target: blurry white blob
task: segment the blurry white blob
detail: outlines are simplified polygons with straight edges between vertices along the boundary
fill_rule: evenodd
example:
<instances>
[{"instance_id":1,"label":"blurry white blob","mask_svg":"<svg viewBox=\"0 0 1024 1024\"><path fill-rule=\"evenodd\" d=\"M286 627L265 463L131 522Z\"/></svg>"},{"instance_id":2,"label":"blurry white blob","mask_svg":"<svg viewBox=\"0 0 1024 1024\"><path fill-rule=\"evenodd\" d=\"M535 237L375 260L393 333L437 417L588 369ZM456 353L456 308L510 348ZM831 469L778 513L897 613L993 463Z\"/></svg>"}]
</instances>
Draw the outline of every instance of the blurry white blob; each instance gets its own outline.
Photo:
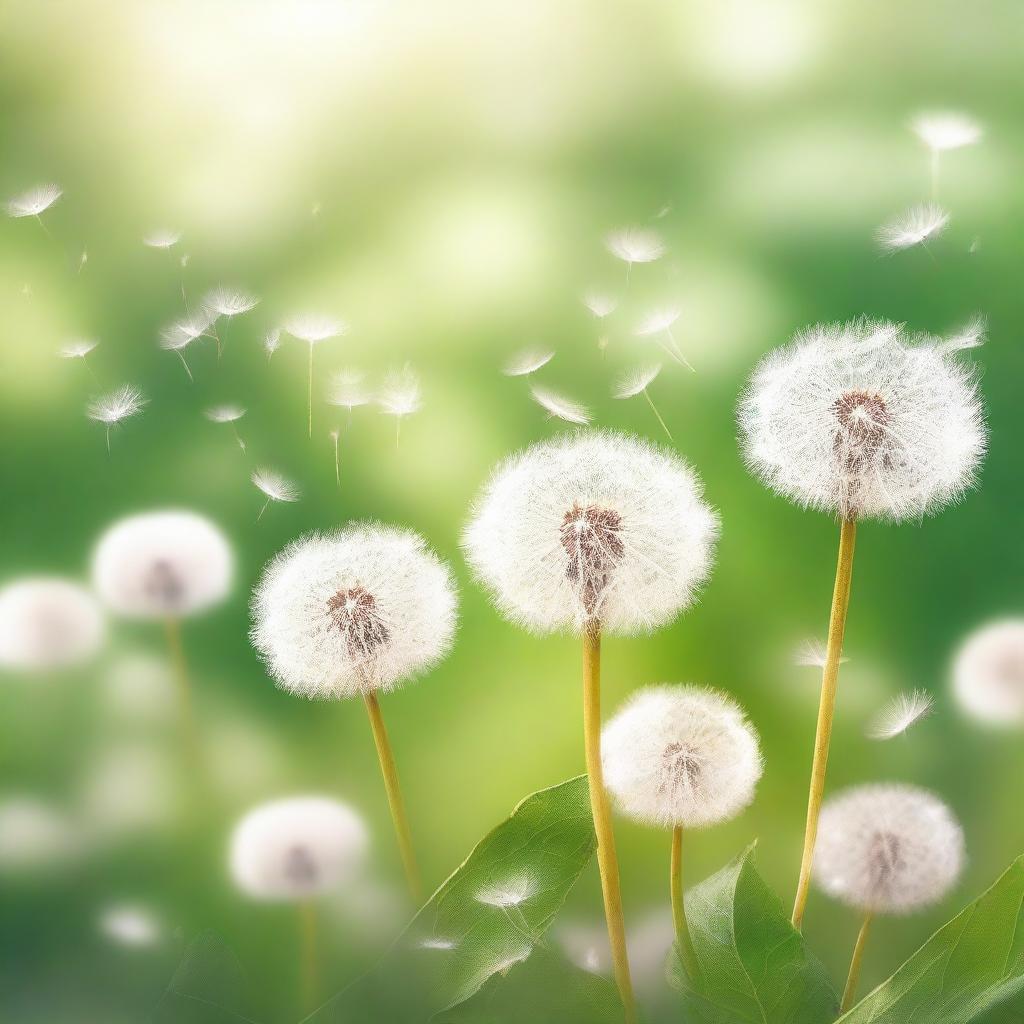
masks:
<instances>
[{"instance_id":1,"label":"blurry white blob","mask_svg":"<svg viewBox=\"0 0 1024 1024\"><path fill-rule=\"evenodd\" d=\"M7 201L5 208L8 215L13 218L38 217L61 198L63 191L59 185L53 184L47 184L32 189L16 196Z\"/></svg>"},{"instance_id":2,"label":"blurry white blob","mask_svg":"<svg viewBox=\"0 0 1024 1024\"><path fill-rule=\"evenodd\" d=\"M975 144L981 139L983 132L981 125L968 115L950 111L923 112L914 117L910 123L911 129L928 149L934 152L942 152Z\"/></svg>"},{"instance_id":3,"label":"blurry white blob","mask_svg":"<svg viewBox=\"0 0 1024 1024\"><path fill-rule=\"evenodd\" d=\"M98 925L100 933L118 945L138 948L154 946L159 940L161 935L160 923L154 913L147 908L136 904L118 904L107 907L99 914Z\"/></svg>"},{"instance_id":4,"label":"blurry white blob","mask_svg":"<svg viewBox=\"0 0 1024 1024\"><path fill-rule=\"evenodd\" d=\"M592 418L591 412L587 407L564 395L538 385L532 385L530 391L535 402L548 412L550 417L581 425L586 425L590 423Z\"/></svg>"},{"instance_id":5,"label":"blurry white blob","mask_svg":"<svg viewBox=\"0 0 1024 1024\"><path fill-rule=\"evenodd\" d=\"M475 895L477 901L486 905L503 908L517 906L527 901L539 891L538 881L529 875L524 873L512 876L504 881L489 883L479 889Z\"/></svg>"},{"instance_id":6,"label":"blurry white blob","mask_svg":"<svg viewBox=\"0 0 1024 1024\"><path fill-rule=\"evenodd\" d=\"M634 264L653 262L665 254L666 246L660 235L651 230L633 227L627 227L610 232L605 239L605 247L615 257L627 263L629 270Z\"/></svg>"},{"instance_id":7,"label":"blurry white blob","mask_svg":"<svg viewBox=\"0 0 1024 1024\"><path fill-rule=\"evenodd\" d=\"M99 754L94 762L87 767L81 790L82 810L86 827L100 839L116 840L129 834L158 832L170 826L179 816L183 808L183 798L178 777L166 753L158 746L137 739L108 748Z\"/></svg>"},{"instance_id":8,"label":"blurry white blob","mask_svg":"<svg viewBox=\"0 0 1024 1024\"><path fill-rule=\"evenodd\" d=\"M965 640L957 652L953 664L953 679L954 695L963 710L986 725L1020 727L1024 722L1024 619L1014 618L990 622L973 631Z\"/></svg>"},{"instance_id":9,"label":"blurry white blob","mask_svg":"<svg viewBox=\"0 0 1024 1024\"><path fill-rule=\"evenodd\" d=\"M162 228L147 233L143 238L143 244L150 248L164 250L168 250L178 243L182 236L182 232L171 229Z\"/></svg>"},{"instance_id":10,"label":"blurry white blob","mask_svg":"<svg viewBox=\"0 0 1024 1024\"><path fill-rule=\"evenodd\" d=\"M0 872L20 872L29 873L65 864L81 851L83 844L80 832L68 815L51 804L28 794L8 794L0 798Z\"/></svg>"},{"instance_id":11,"label":"blurry white blob","mask_svg":"<svg viewBox=\"0 0 1024 1024\"><path fill-rule=\"evenodd\" d=\"M283 323L283 330L297 339L313 345L329 339L341 336L347 333L348 327L345 321L328 315L316 313L302 313L290 317Z\"/></svg>"},{"instance_id":12,"label":"blurry white blob","mask_svg":"<svg viewBox=\"0 0 1024 1024\"><path fill-rule=\"evenodd\" d=\"M584 294L581 301L594 317L603 319L610 315L618 307L618 300L609 294L594 290L590 290Z\"/></svg>"},{"instance_id":13,"label":"blurry white blob","mask_svg":"<svg viewBox=\"0 0 1024 1024\"><path fill-rule=\"evenodd\" d=\"M353 369L344 369L334 373L329 381L327 401L332 405L345 408L351 413L354 408L369 404L372 400L372 394L366 383L366 377L364 371Z\"/></svg>"},{"instance_id":14,"label":"blurry white blob","mask_svg":"<svg viewBox=\"0 0 1024 1024\"><path fill-rule=\"evenodd\" d=\"M518 352L508 360L502 370L504 375L514 377L531 375L551 361L555 354L554 349L538 348L530 348Z\"/></svg>"},{"instance_id":15,"label":"blurry white blob","mask_svg":"<svg viewBox=\"0 0 1024 1024\"><path fill-rule=\"evenodd\" d=\"M384 414L394 416L396 420L396 447L400 440L401 425L403 418L418 411L422 405L422 394L419 379L411 365L407 364L399 370L392 371L387 374L377 398L377 403Z\"/></svg>"},{"instance_id":16,"label":"blurry white blob","mask_svg":"<svg viewBox=\"0 0 1024 1024\"><path fill-rule=\"evenodd\" d=\"M888 740L904 733L912 726L932 712L934 703L933 699L927 691L921 689L898 695L885 707L873 719L867 731L868 738L879 740Z\"/></svg>"},{"instance_id":17,"label":"blurry white blob","mask_svg":"<svg viewBox=\"0 0 1024 1024\"><path fill-rule=\"evenodd\" d=\"M113 716L136 722L157 722L170 719L174 712L176 696L170 665L163 659L142 651L123 653L115 660L106 673L104 683L104 696Z\"/></svg>"},{"instance_id":18,"label":"blurry white blob","mask_svg":"<svg viewBox=\"0 0 1024 1024\"><path fill-rule=\"evenodd\" d=\"M927 246L927 242L942 233L949 224L950 216L936 204L930 203L916 206L882 225L876 233L876 239L881 249L887 253L893 253L920 245Z\"/></svg>"},{"instance_id":19,"label":"blurry white blob","mask_svg":"<svg viewBox=\"0 0 1024 1024\"><path fill-rule=\"evenodd\" d=\"M263 347L267 354L269 360L280 346L282 330L276 327L269 330L264 337Z\"/></svg>"}]
</instances>

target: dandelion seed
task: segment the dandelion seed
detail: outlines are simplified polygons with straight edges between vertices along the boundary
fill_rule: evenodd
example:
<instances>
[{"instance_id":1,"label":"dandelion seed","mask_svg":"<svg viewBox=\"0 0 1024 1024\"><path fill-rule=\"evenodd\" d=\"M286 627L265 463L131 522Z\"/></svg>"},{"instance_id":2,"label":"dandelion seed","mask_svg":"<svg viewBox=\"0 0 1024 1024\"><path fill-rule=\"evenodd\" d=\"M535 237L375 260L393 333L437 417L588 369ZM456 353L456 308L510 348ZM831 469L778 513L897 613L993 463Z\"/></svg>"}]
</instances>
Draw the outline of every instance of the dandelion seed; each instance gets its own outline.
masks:
<instances>
[{"instance_id":1,"label":"dandelion seed","mask_svg":"<svg viewBox=\"0 0 1024 1024\"><path fill-rule=\"evenodd\" d=\"M518 906L536 895L539 889L536 879L526 874L521 874L512 877L501 883L490 883L479 890L474 896L477 901L486 905L503 908Z\"/></svg>"},{"instance_id":2,"label":"dandelion seed","mask_svg":"<svg viewBox=\"0 0 1024 1024\"><path fill-rule=\"evenodd\" d=\"M583 305L598 319L603 319L610 315L618 307L618 300L609 294L592 290L585 293L582 298Z\"/></svg>"},{"instance_id":3,"label":"dandelion seed","mask_svg":"<svg viewBox=\"0 0 1024 1024\"><path fill-rule=\"evenodd\" d=\"M301 496L301 491L294 483L275 471L265 468L256 468L251 477L252 483L266 496L267 500L262 507L256 521L259 521L271 502L297 502Z\"/></svg>"},{"instance_id":4,"label":"dandelion seed","mask_svg":"<svg viewBox=\"0 0 1024 1024\"><path fill-rule=\"evenodd\" d=\"M615 257L627 263L627 279L633 264L653 262L665 254L667 248L660 236L655 232L642 228L628 227L608 233L605 240L606 249Z\"/></svg>"},{"instance_id":5,"label":"dandelion seed","mask_svg":"<svg viewBox=\"0 0 1024 1024\"><path fill-rule=\"evenodd\" d=\"M242 451L246 451L246 444L239 434L235 424L246 414L246 408L237 405L228 404L209 408L203 414L213 423L226 423L230 424L236 442Z\"/></svg>"},{"instance_id":6,"label":"dandelion seed","mask_svg":"<svg viewBox=\"0 0 1024 1024\"><path fill-rule=\"evenodd\" d=\"M86 410L88 418L103 423L106 428L106 441L108 454L110 451L110 431L112 427L140 413L148 403L148 399L144 397L140 391L131 385L125 385L115 391L92 400L88 405Z\"/></svg>"},{"instance_id":7,"label":"dandelion seed","mask_svg":"<svg viewBox=\"0 0 1024 1024\"><path fill-rule=\"evenodd\" d=\"M867 732L868 738L879 740L888 740L904 733L912 726L932 712L934 703L933 699L927 691L918 689L910 692L897 695L873 720Z\"/></svg>"},{"instance_id":8,"label":"dandelion seed","mask_svg":"<svg viewBox=\"0 0 1024 1024\"><path fill-rule=\"evenodd\" d=\"M374 397L365 382L365 374L358 370L347 369L336 372L329 381L328 394L327 400L329 404L347 409L350 416L354 408L364 406L370 403Z\"/></svg>"},{"instance_id":9,"label":"dandelion seed","mask_svg":"<svg viewBox=\"0 0 1024 1024\"><path fill-rule=\"evenodd\" d=\"M827 658L827 649L824 641L817 638L809 638L801 642L794 653L793 660L794 664L801 667L811 667L824 668ZM839 665L845 663L850 659L841 655L838 660Z\"/></svg>"},{"instance_id":10,"label":"dandelion seed","mask_svg":"<svg viewBox=\"0 0 1024 1024\"><path fill-rule=\"evenodd\" d=\"M259 303L259 299L249 293L220 286L203 297L201 304L203 308L216 315L231 318L249 311Z\"/></svg>"},{"instance_id":11,"label":"dandelion seed","mask_svg":"<svg viewBox=\"0 0 1024 1024\"><path fill-rule=\"evenodd\" d=\"M622 374L612 390L613 398L623 400L643 394L659 423L664 430L671 442L672 436L660 413L656 407L647 390L650 385L658 376L662 368L660 362L635 368Z\"/></svg>"},{"instance_id":12,"label":"dandelion seed","mask_svg":"<svg viewBox=\"0 0 1024 1024\"><path fill-rule=\"evenodd\" d=\"M876 237L879 245L884 252L893 253L919 245L927 246L927 242L942 233L948 225L950 218L948 214L933 203L916 206L885 224L877 230Z\"/></svg>"},{"instance_id":13,"label":"dandelion seed","mask_svg":"<svg viewBox=\"0 0 1024 1024\"><path fill-rule=\"evenodd\" d=\"M37 218L59 200L63 194L62 188L55 184L46 184L32 189L8 200L6 204L6 211L9 217L16 218L33 217Z\"/></svg>"},{"instance_id":14,"label":"dandelion seed","mask_svg":"<svg viewBox=\"0 0 1024 1024\"><path fill-rule=\"evenodd\" d=\"M133 904L119 904L107 908L101 913L98 923L99 932L117 944L132 947L146 947L155 945L160 939L161 928L158 919L149 909Z\"/></svg>"},{"instance_id":15,"label":"dandelion seed","mask_svg":"<svg viewBox=\"0 0 1024 1024\"><path fill-rule=\"evenodd\" d=\"M83 250L79 257L77 273L80 275L88 262L89 257L86 249Z\"/></svg>"},{"instance_id":16,"label":"dandelion seed","mask_svg":"<svg viewBox=\"0 0 1024 1024\"><path fill-rule=\"evenodd\" d=\"M79 852L83 844L81 835L68 814L47 802L28 794L7 796L0 801L0 873L31 872L54 867L65 863Z\"/></svg>"},{"instance_id":17,"label":"dandelion seed","mask_svg":"<svg viewBox=\"0 0 1024 1024\"><path fill-rule=\"evenodd\" d=\"M182 232L171 229L158 229L146 234L143 238L143 243L146 247L162 250L168 250L175 246L180 240L182 236Z\"/></svg>"},{"instance_id":18,"label":"dandelion seed","mask_svg":"<svg viewBox=\"0 0 1024 1024\"><path fill-rule=\"evenodd\" d=\"M211 336L208 333L215 320L214 315L205 310L174 322L161 330L159 347L177 354L190 380L194 379L190 369L184 357L184 350L198 338Z\"/></svg>"},{"instance_id":19,"label":"dandelion seed","mask_svg":"<svg viewBox=\"0 0 1024 1024\"><path fill-rule=\"evenodd\" d=\"M587 425L591 422L592 414L587 407L566 396L539 385L532 385L530 391L532 398L539 405L553 418L580 425Z\"/></svg>"},{"instance_id":20,"label":"dandelion seed","mask_svg":"<svg viewBox=\"0 0 1024 1024\"><path fill-rule=\"evenodd\" d=\"M911 123L912 130L930 150L939 151L951 150L975 144L981 139L983 131L980 125L972 118L964 114L952 112L927 112L916 116Z\"/></svg>"},{"instance_id":21,"label":"dandelion seed","mask_svg":"<svg viewBox=\"0 0 1024 1024\"><path fill-rule=\"evenodd\" d=\"M339 448L340 436L340 431L336 429L329 432L329 437L333 444L334 458L334 464L336 480L336 485L340 487L340 452Z\"/></svg>"},{"instance_id":22,"label":"dandelion seed","mask_svg":"<svg viewBox=\"0 0 1024 1024\"><path fill-rule=\"evenodd\" d=\"M418 948L429 950L449 951L455 949L457 945L453 940L438 938L428 938L418 942Z\"/></svg>"},{"instance_id":23,"label":"dandelion seed","mask_svg":"<svg viewBox=\"0 0 1024 1024\"><path fill-rule=\"evenodd\" d=\"M97 340L80 338L70 340L59 348L58 355L64 359L81 359L92 377L96 381L96 376L86 358L99 345Z\"/></svg>"},{"instance_id":24,"label":"dandelion seed","mask_svg":"<svg viewBox=\"0 0 1024 1024\"><path fill-rule=\"evenodd\" d=\"M986 315L978 313L972 316L961 328L947 336L940 342L940 346L944 351L951 352L975 348L984 345L987 339L988 324Z\"/></svg>"},{"instance_id":25,"label":"dandelion seed","mask_svg":"<svg viewBox=\"0 0 1024 1024\"><path fill-rule=\"evenodd\" d=\"M283 330L297 339L305 342L309 345L308 358L308 436L312 438L313 353L314 346L326 340L344 335L348 330L348 326L343 320L316 313L306 313L291 317L283 324ZM273 349L267 349L272 353Z\"/></svg>"},{"instance_id":26,"label":"dandelion seed","mask_svg":"<svg viewBox=\"0 0 1024 1024\"><path fill-rule=\"evenodd\" d=\"M986 624L969 635L956 654L953 666L953 682L954 694L962 709L983 723L993 726L1019 726L1024 723L1024 619L1007 619Z\"/></svg>"},{"instance_id":27,"label":"dandelion seed","mask_svg":"<svg viewBox=\"0 0 1024 1024\"><path fill-rule=\"evenodd\" d=\"M421 386L418 378L411 366L407 363L402 369L390 372L386 377L376 400L383 413L396 417L396 449L400 442L400 431L403 418L416 412L421 408L422 402Z\"/></svg>"},{"instance_id":28,"label":"dandelion seed","mask_svg":"<svg viewBox=\"0 0 1024 1024\"><path fill-rule=\"evenodd\" d=\"M551 361L555 354L554 350L541 348L530 348L517 353L506 363L502 370L503 374L510 377L527 376L531 375Z\"/></svg>"},{"instance_id":29,"label":"dandelion seed","mask_svg":"<svg viewBox=\"0 0 1024 1024\"><path fill-rule=\"evenodd\" d=\"M267 332L264 338L264 350L267 352L268 362L280 346L282 332L280 328L273 328Z\"/></svg>"},{"instance_id":30,"label":"dandelion seed","mask_svg":"<svg viewBox=\"0 0 1024 1024\"><path fill-rule=\"evenodd\" d=\"M653 338L660 347L675 361L693 371L693 367L683 355L672 332L672 328L681 315L681 310L675 306L667 306L652 310L643 318L634 330L635 336L643 338Z\"/></svg>"}]
</instances>

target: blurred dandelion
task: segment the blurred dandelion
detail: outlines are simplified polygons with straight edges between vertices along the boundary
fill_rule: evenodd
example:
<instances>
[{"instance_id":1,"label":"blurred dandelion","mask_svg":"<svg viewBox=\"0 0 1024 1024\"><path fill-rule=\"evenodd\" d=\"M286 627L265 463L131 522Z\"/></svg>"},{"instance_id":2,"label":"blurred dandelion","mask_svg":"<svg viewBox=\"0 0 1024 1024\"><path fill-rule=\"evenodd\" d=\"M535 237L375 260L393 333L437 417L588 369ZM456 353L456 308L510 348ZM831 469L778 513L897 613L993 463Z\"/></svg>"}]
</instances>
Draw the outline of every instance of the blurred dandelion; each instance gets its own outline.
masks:
<instances>
[{"instance_id":1,"label":"blurred dandelion","mask_svg":"<svg viewBox=\"0 0 1024 1024\"><path fill-rule=\"evenodd\" d=\"M308 346L308 436L312 439L313 352L314 346L326 340L341 336L348 332L348 325L342 320L318 313L304 313L290 317L283 325L283 330L297 339L306 342ZM267 351L272 354L273 348Z\"/></svg>"},{"instance_id":2,"label":"blurred dandelion","mask_svg":"<svg viewBox=\"0 0 1024 1024\"><path fill-rule=\"evenodd\" d=\"M400 431L403 418L418 411L422 405L422 397L419 379L410 365L406 364L402 369L388 372L376 400L384 414L394 416L396 420L396 449L400 443Z\"/></svg>"},{"instance_id":3,"label":"blurred dandelion","mask_svg":"<svg viewBox=\"0 0 1024 1024\"><path fill-rule=\"evenodd\" d=\"M64 865L82 851L84 841L81 831L71 816L53 804L29 794L6 793L0 799L0 873L33 873Z\"/></svg>"},{"instance_id":4,"label":"blurred dandelion","mask_svg":"<svg viewBox=\"0 0 1024 1024\"><path fill-rule=\"evenodd\" d=\"M142 948L156 945L161 936L160 922L152 911L138 904L115 904L104 909L100 914L98 920L98 929L102 935L119 945L136 948Z\"/></svg>"},{"instance_id":5,"label":"blurred dandelion","mask_svg":"<svg viewBox=\"0 0 1024 1024\"><path fill-rule=\"evenodd\" d=\"M877 242L883 251L890 254L920 245L928 251L927 242L942 233L948 225L950 218L936 203L917 205L881 226L876 233Z\"/></svg>"},{"instance_id":6,"label":"blurred dandelion","mask_svg":"<svg viewBox=\"0 0 1024 1024\"><path fill-rule=\"evenodd\" d=\"M79 276L89 261L88 249L83 248L78 260L78 268L77 272Z\"/></svg>"},{"instance_id":7,"label":"blurred dandelion","mask_svg":"<svg viewBox=\"0 0 1024 1024\"><path fill-rule=\"evenodd\" d=\"M60 358L71 360L80 359L94 381L98 382L96 375L88 361L87 356L97 348L99 343L95 339L77 338L68 341L57 350Z\"/></svg>"},{"instance_id":8,"label":"blurred dandelion","mask_svg":"<svg viewBox=\"0 0 1024 1024\"><path fill-rule=\"evenodd\" d=\"M868 738L879 740L887 740L905 733L908 729L931 713L934 705L934 700L928 692L920 688L906 693L899 694L878 713L869 726L867 733Z\"/></svg>"},{"instance_id":9,"label":"blurred dandelion","mask_svg":"<svg viewBox=\"0 0 1024 1024\"><path fill-rule=\"evenodd\" d=\"M143 236L143 244L147 247L162 250L168 250L175 246L180 240L182 236L182 232L171 229L162 228L150 232Z\"/></svg>"},{"instance_id":10,"label":"blurred dandelion","mask_svg":"<svg viewBox=\"0 0 1024 1024\"><path fill-rule=\"evenodd\" d=\"M344 369L333 374L329 382L327 400L329 404L347 409L350 417L354 408L368 405L373 399L372 393L366 384L366 375L362 370Z\"/></svg>"},{"instance_id":11,"label":"blurred dandelion","mask_svg":"<svg viewBox=\"0 0 1024 1024\"><path fill-rule=\"evenodd\" d=\"M983 132L981 127L973 118L961 113L947 112L926 112L918 115L911 121L910 128L930 151L931 195L933 200L937 198L939 187L940 153L975 144L981 139Z\"/></svg>"},{"instance_id":12,"label":"blurred dandelion","mask_svg":"<svg viewBox=\"0 0 1024 1024\"><path fill-rule=\"evenodd\" d=\"M86 411L88 418L104 424L106 429L106 444L108 455L110 452L110 434L111 428L140 413L149 401L133 385L125 385L110 393L94 398L88 405Z\"/></svg>"},{"instance_id":13,"label":"blurred dandelion","mask_svg":"<svg viewBox=\"0 0 1024 1024\"><path fill-rule=\"evenodd\" d=\"M110 842L122 841L132 834L161 832L173 826L180 817L184 808L179 776L163 749L147 741L131 740L104 747L93 762L88 765L81 781L81 801L83 815L93 841Z\"/></svg>"},{"instance_id":14,"label":"blurred dandelion","mask_svg":"<svg viewBox=\"0 0 1024 1024\"><path fill-rule=\"evenodd\" d=\"M297 485L277 472L268 468L262 467L255 469L251 476L251 481L267 498L258 515L256 521L260 520L271 502L297 502L301 496L301 492Z\"/></svg>"},{"instance_id":15,"label":"blurred dandelion","mask_svg":"<svg viewBox=\"0 0 1024 1024\"><path fill-rule=\"evenodd\" d=\"M953 683L954 695L963 710L986 725L1018 727L1024 723L1024 619L1015 618L991 622L977 629L969 635L957 651L953 664Z\"/></svg>"},{"instance_id":16,"label":"blurred dandelion","mask_svg":"<svg viewBox=\"0 0 1024 1024\"><path fill-rule=\"evenodd\" d=\"M693 367L681 352L672 332L672 328L682 314L678 306L666 306L651 310L634 329L635 336L642 338L651 338L676 362L694 371Z\"/></svg>"},{"instance_id":17,"label":"blurred dandelion","mask_svg":"<svg viewBox=\"0 0 1024 1024\"><path fill-rule=\"evenodd\" d=\"M516 353L505 365L502 370L503 374L510 377L527 376L531 375L551 361L555 354L554 349L540 348L529 348Z\"/></svg>"},{"instance_id":18,"label":"blurred dandelion","mask_svg":"<svg viewBox=\"0 0 1024 1024\"><path fill-rule=\"evenodd\" d=\"M627 282L633 265L655 261L665 254L666 247L661 237L655 232L647 229L635 227L627 227L610 232L605 239L605 247L614 256L627 264Z\"/></svg>"},{"instance_id":19,"label":"blurred dandelion","mask_svg":"<svg viewBox=\"0 0 1024 1024\"><path fill-rule=\"evenodd\" d=\"M642 394L670 441L673 441L672 435L650 396L647 389L660 374L662 367L660 363L654 363L634 368L624 372L614 386L612 390L612 396L617 399L624 400Z\"/></svg>"},{"instance_id":20,"label":"blurred dandelion","mask_svg":"<svg viewBox=\"0 0 1024 1024\"><path fill-rule=\"evenodd\" d=\"M58 185L52 183L33 188L8 200L4 206L9 217L14 218L34 217L46 233L49 234L41 218L41 214L47 210L59 200L63 194L63 189Z\"/></svg>"},{"instance_id":21,"label":"blurred dandelion","mask_svg":"<svg viewBox=\"0 0 1024 1024\"><path fill-rule=\"evenodd\" d=\"M587 407L564 395L542 386L536 384L531 386L530 393L535 402L543 408L552 418L556 418L579 425L587 425L591 422L592 414Z\"/></svg>"},{"instance_id":22,"label":"blurred dandelion","mask_svg":"<svg viewBox=\"0 0 1024 1024\"><path fill-rule=\"evenodd\" d=\"M340 430L334 429L329 432L329 437L333 446L335 475L336 477L336 485L340 487Z\"/></svg>"},{"instance_id":23,"label":"blurred dandelion","mask_svg":"<svg viewBox=\"0 0 1024 1024\"><path fill-rule=\"evenodd\" d=\"M265 334L263 346L269 360L278 349L280 347L282 330L276 327L271 329Z\"/></svg>"},{"instance_id":24,"label":"blurred dandelion","mask_svg":"<svg viewBox=\"0 0 1024 1024\"><path fill-rule=\"evenodd\" d=\"M583 294L581 301L594 317L600 320L605 318L615 311L618 305L618 300L609 294L595 290L590 290Z\"/></svg>"},{"instance_id":25,"label":"blurred dandelion","mask_svg":"<svg viewBox=\"0 0 1024 1024\"><path fill-rule=\"evenodd\" d=\"M239 434L236 425L237 421L243 417L247 410L243 407L232 404L226 404L206 409L204 415L213 423L226 423L230 424L236 443L242 451L246 452L246 444Z\"/></svg>"}]
</instances>

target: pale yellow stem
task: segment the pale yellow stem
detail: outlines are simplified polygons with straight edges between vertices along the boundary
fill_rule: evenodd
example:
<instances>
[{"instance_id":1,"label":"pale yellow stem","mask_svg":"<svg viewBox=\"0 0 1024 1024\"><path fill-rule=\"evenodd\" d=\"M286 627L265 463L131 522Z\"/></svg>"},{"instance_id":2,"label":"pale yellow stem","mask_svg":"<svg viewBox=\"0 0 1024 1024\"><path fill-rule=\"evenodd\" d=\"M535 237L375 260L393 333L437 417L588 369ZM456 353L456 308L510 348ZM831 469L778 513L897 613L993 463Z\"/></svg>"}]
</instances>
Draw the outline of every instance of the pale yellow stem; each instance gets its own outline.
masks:
<instances>
[{"instance_id":1,"label":"pale yellow stem","mask_svg":"<svg viewBox=\"0 0 1024 1024\"><path fill-rule=\"evenodd\" d=\"M183 753L190 769L198 772L200 759L198 738L193 709L190 679L181 633L180 622L177 618L169 616L165 620L165 633L172 666L172 673L176 687L179 709L179 723Z\"/></svg>"},{"instance_id":2,"label":"pale yellow stem","mask_svg":"<svg viewBox=\"0 0 1024 1024\"><path fill-rule=\"evenodd\" d=\"M670 871L670 888L673 923L681 960L690 979L695 980L700 972L685 913L685 902L683 878L682 843L683 832L681 826L677 826L673 829L672 836Z\"/></svg>"},{"instance_id":3,"label":"pale yellow stem","mask_svg":"<svg viewBox=\"0 0 1024 1024\"><path fill-rule=\"evenodd\" d=\"M841 1012L845 1012L853 1005L861 971L865 945L873 918L872 912L868 912L864 918L856 940L841 1006Z\"/></svg>"}]
</instances>

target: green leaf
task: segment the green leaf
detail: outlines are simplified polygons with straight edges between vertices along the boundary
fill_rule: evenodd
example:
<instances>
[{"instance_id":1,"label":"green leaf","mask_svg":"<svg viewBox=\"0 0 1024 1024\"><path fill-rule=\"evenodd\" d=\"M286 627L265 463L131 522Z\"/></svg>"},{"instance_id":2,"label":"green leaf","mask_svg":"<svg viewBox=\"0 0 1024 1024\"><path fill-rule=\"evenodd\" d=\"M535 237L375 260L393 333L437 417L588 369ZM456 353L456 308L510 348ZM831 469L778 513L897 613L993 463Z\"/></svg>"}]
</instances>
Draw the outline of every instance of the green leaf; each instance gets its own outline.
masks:
<instances>
[{"instance_id":1,"label":"green leaf","mask_svg":"<svg viewBox=\"0 0 1024 1024\"><path fill-rule=\"evenodd\" d=\"M673 980L682 991L686 1024L824 1024L833 1020L838 1012L838 1001L823 967L807 949L801 935L792 926L778 897L771 891L752 865L753 845L736 860L686 894L686 913L699 968L699 979L690 979L675 956L672 963Z\"/></svg>"},{"instance_id":2,"label":"green leaf","mask_svg":"<svg viewBox=\"0 0 1024 1024\"><path fill-rule=\"evenodd\" d=\"M1017 1024L1024 1019L1024 857L1019 857L988 891L933 935L897 972L841 1017L842 1024L901 1024L908 1021L922 1024Z\"/></svg>"},{"instance_id":3,"label":"green leaf","mask_svg":"<svg viewBox=\"0 0 1024 1024\"><path fill-rule=\"evenodd\" d=\"M310 1024L336 1024L377 1020L395 1024L426 1020L469 999L492 977L505 973L530 957L596 848L585 775L526 797L513 811L510 817L485 837L414 918L413 922L373 971L344 990L309 1018Z\"/></svg>"}]
</instances>

